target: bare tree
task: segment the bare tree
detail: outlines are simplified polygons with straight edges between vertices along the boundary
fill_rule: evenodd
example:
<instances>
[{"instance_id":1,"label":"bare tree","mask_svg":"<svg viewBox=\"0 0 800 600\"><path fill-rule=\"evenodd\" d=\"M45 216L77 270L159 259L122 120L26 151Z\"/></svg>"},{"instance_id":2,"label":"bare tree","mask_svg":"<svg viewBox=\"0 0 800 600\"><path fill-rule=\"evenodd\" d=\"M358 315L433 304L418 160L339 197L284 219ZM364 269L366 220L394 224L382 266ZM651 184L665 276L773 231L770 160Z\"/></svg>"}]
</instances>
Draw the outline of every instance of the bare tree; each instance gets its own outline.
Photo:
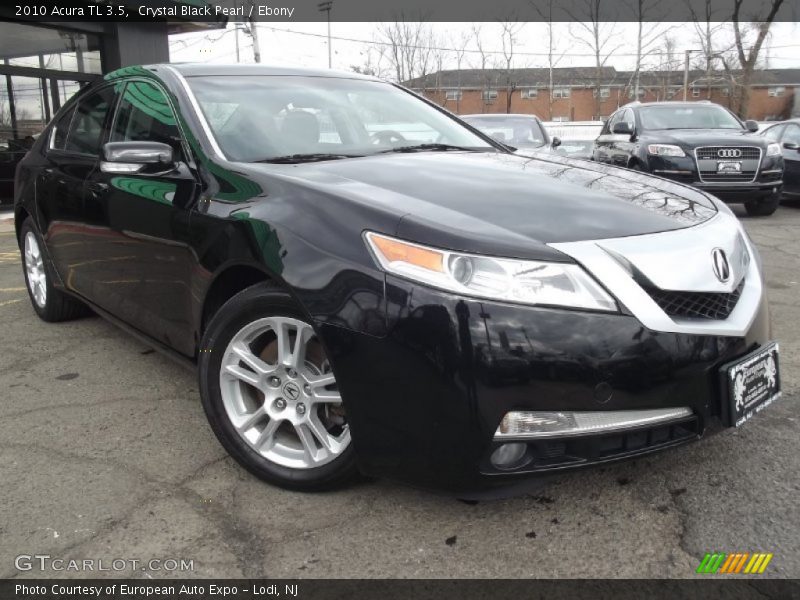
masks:
<instances>
[{"instance_id":1,"label":"bare tree","mask_svg":"<svg viewBox=\"0 0 800 600\"><path fill-rule=\"evenodd\" d=\"M466 32L461 31L458 37L451 37L450 43L453 47L456 61L457 73L456 114L460 113L460 106L462 93L461 86L461 76L462 66L470 39L470 34Z\"/></svg>"},{"instance_id":2,"label":"bare tree","mask_svg":"<svg viewBox=\"0 0 800 600\"><path fill-rule=\"evenodd\" d=\"M518 36L526 24L513 20L500 22L501 34L502 52L504 64L504 78L506 90L506 114L510 113L513 92L516 90L518 82L514 76L515 72L513 66L514 54L514 50L518 40Z\"/></svg>"},{"instance_id":3,"label":"bare tree","mask_svg":"<svg viewBox=\"0 0 800 600\"><path fill-rule=\"evenodd\" d=\"M564 55L564 52L559 53L556 47L554 31L554 10L555 0L547 0L546 6L542 7L540 2L532 2L532 6L545 24L547 33L547 37L548 51L547 55L548 77L548 120L552 120L553 116L553 104L554 70Z\"/></svg>"},{"instance_id":4,"label":"bare tree","mask_svg":"<svg viewBox=\"0 0 800 600\"><path fill-rule=\"evenodd\" d=\"M732 108L740 117L745 118L748 112L752 77L758 60L760 51L775 18L783 3L783 0L771 0L763 3L768 9L765 16L755 15L754 22L744 23L740 22L743 0L734 0L734 6L732 18L732 25L735 42L735 48L741 74L741 85L737 87L737 93L732 98ZM727 61L723 61L726 71L730 71Z\"/></svg>"},{"instance_id":5,"label":"bare tree","mask_svg":"<svg viewBox=\"0 0 800 600\"><path fill-rule=\"evenodd\" d=\"M482 30L481 26L473 24L472 29L472 37L477 50L478 67L481 71L482 97L484 100L481 105L481 112L485 112L488 101L487 96L488 92L496 83L496 78L495 69L496 65L494 56L486 48L481 34Z\"/></svg>"},{"instance_id":6,"label":"bare tree","mask_svg":"<svg viewBox=\"0 0 800 600\"><path fill-rule=\"evenodd\" d=\"M564 9L573 21L570 31L577 42L590 50L595 59L595 71L593 85L595 92L595 115L601 115L601 86L603 82L603 69L612 54L623 45L616 43L616 21L613 20L613 16L602 11L602 7L606 5L602 0L576 0L574 4L578 7L578 10Z\"/></svg>"},{"instance_id":7,"label":"bare tree","mask_svg":"<svg viewBox=\"0 0 800 600\"><path fill-rule=\"evenodd\" d=\"M629 84L633 91L633 97L638 100L640 92L641 73L644 59L655 50L658 43L673 27L665 27L661 22L665 17L663 10L663 4L655 0L627 0L627 5L637 23L635 66L632 78Z\"/></svg>"},{"instance_id":8,"label":"bare tree","mask_svg":"<svg viewBox=\"0 0 800 600\"><path fill-rule=\"evenodd\" d=\"M392 69L396 82L402 82L414 79L424 79L430 72L435 63L434 56L436 43L434 34L428 23L421 17L416 21L406 21L401 14L399 21L381 23L376 29L376 42L385 48L386 58Z\"/></svg>"},{"instance_id":9,"label":"bare tree","mask_svg":"<svg viewBox=\"0 0 800 600\"><path fill-rule=\"evenodd\" d=\"M715 7L713 0L706 0L702 6L702 13L695 10L696 3L686 0L687 5L690 11L695 31L695 37L700 46L702 53L700 68L704 69L707 97L710 97L714 68L714 62L723 54L731 50L733 46L732 42L726 44L725 36L727 24L719 11Z\"/></svg>"}]
</instances>

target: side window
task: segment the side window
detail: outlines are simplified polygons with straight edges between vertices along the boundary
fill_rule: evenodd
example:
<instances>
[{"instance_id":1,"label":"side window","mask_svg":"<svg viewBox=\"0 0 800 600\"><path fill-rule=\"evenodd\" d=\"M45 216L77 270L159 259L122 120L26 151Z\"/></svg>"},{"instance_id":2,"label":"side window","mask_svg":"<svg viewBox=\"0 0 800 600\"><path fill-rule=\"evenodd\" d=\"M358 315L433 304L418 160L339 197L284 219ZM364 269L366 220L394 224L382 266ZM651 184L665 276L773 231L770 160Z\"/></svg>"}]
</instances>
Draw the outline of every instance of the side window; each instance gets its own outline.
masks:
<instances>
[{"instance_id":1,"label":"side window","mask_svg":"<svg viewBox=\"0 0 800 600\"><path fill-rule=\"evenodd\" d=\"M780 138L784 128L784 126L773 126L764 133L764 137L768 140L772 142L778 141Z\"/></svg>"},{"instance_id":2,"label":"side window","mask_svg":"<svg viewBox=\"0 0 800 600\"><path fill-rule=\"evenodd\" d=\"M180 132L177 126L174 113L163 91L151 82L133 81L126 84L119 106L110 141L152 141L172 145L176 157L183 159L183 155Z\"/></svg>"},{"instance_id":3,"label":"side window","mask_svg":"<svg viewBox=\"0 0 800 600\"><path fill-rule=\"evenodd\" d=\"M112 87L106 87L80 100L64 148L67 151L99 156L104 130L105 123L114 98L114 93Z\"/></svg>"},{"instance_id":4,"label":"side window","mask_svg":"<svg viewBox=\"0 0 800 600\"><path fill-rule=\"evenodd\" d=\"M800 126L794 125L788 125L783 137L783 143L792 143L800 145Z\"/></svg>"},{"instance_id":5,"label":"side window","mask_svg":"<svg viewBox=\"0 0 800 600\"><path fill-rule=\"evenodd\" d=\"M623 113L622 117L621 117L620 121L628 123L633 130L635 127L635 120L633 112L631 109L626 109Z\"/></svg>"},{"instance_id":6,"label":"side window","mask_svg":"<svg viewBox=\"0 0 800 600\"><path fill-rule=\"evenodd\" d=\"M602 133L607 135L613 131L613 127L616 123L620 121L623 111L618 111L612 115L608 120L606 124Z\"/></svg>"},{"instance_id":7,"label":"side window","mask_svg":"<svg viewBox=\"0 0 800 600\"><path fill-rule=\"evenodd\" d=\"M73 106L62 115L56 122L51 133L49 148L56 150L65 150L67 142L67 138L69 131L71 122L75 113L75 106Z\"/></svg>"}]
</instances>

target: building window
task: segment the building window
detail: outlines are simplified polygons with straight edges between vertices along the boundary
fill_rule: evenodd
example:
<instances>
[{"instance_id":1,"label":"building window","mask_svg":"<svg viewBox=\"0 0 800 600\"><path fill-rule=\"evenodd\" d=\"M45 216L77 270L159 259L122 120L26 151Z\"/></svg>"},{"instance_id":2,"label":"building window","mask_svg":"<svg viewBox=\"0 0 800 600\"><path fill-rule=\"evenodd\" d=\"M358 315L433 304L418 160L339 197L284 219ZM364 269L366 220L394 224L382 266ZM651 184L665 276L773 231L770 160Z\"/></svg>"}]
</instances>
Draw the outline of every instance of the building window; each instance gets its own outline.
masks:
<instances>
[{"instance_id":1,"label":"building window","mask_svg":"<svg viewBox=\"0 0 800 600\"><path fill-rule=\"evenodd\" d=\"M599 89L599 95L601 99L610 98L611 94L611 89L607 87L603 87ZM596 87L593 91L593 97L597 98L598 94L598 90Z\"/></svg>"},{"instance_id":2,"label":"building window","mask_svg":"<svg viewBox=\"0 0 800 600\"><path fill-rule=\"evenodd\" d=\"M458 90L449 90L445 92L445 99L451 101L458 101L462 99L462 91Z\"/></svg>"},{"instance_id":3,"label":"building window","mask_svg":"<svg viewBox=\"0 0 800 600\"><path fill-rule=\"evenodd\" d=\"M552 93L552 97L555 99L563 99L570 98L571 92L570 88L560 87L562 88L553 88Z\"/></svg>"},{"instance_id":4,"label":"building window","mask_svg":"<svg viewBox=\"0 0 800 600\"><path fill-rule=\"evenodd\" d=\"M567 116L556 116L552 118L553 123L554 122L569 122L571 119Z\"/></svg>"},{"instance_id":5,"label":"building window","mask_svg":"<svg viewBox=\"0 0 800 600\"><path fill-rule=\"evenodd\" d=\"M592 117L592 121L602 122L606 122L607 121L609 117L600 115L601 116L595 115L593 116Z\"/></svg>"},{"instance_id":6,"label":"building window","mask_svg":"<svg viewBox=\"0 0 800 600\"><path fill-rule=\"evenodd\" d=\"M776 86L768 88L768 95L771 97L780 97L784 96L785 92L785 86Z\"/></svg>"},{"instance_id":7,"label":"building window","mask_svg":"<svg viewBox=\"0 0 800 600\"><path fill-rule=\"evenodd\" d=\"M699 98L701 94L701 90L698 88L692 88L691 93L692 97L695 98Z\"/></svg>"},{"instance_id":8,"label":"building window","mask_svg":"<svg viewBox=\"0 0 800 600\"><path fill-rule=\"evenodd\" d=\"M679 90L677 89L668 89L666 95L667 99L671 99L675 97L679 92Z\"/></svg>"},{"instance_id":9,"label":"building window","mask_svg":"<svg viewBox=\"0 0 800 600\"><path fill-rule=\"evenodd\" d=\"M529 88L525 89L521 89L520 93L522 99L534 99L538 97L538 89L534 88Z\"/></svg>"},{"instance_id":10,"label":"building window","mask_svg":"<svg viewBox=\"0 0 800 600\"><path fill-rule=\"evenodd\" d=\"M643 99L646 94L646 90L642 88L641 87L638 91L638 99ZM630 88L628 91L628 97L629 99L633 99L636 94L634 89Z\"/></svg>"},{"instance_id":11,"label":"building window","mask_svg":"<svg viewBox=\"0 0 800 600\"><path fill-rule=\"evenodd\" d=\"M498 95L497 90L484 90L482 94L483 99L487 104L497 99Z\"/></svg>"},{"instance_id":12,"label":"building window","mask_svg":"<svg viewBox=\"0 0 800 600\"><path fill-rule=\"evenodd\" d=\"M721 91L723 97L729 97L730 95L730 88L728 87L724 87Z\"/></svg>"}]
</instances>

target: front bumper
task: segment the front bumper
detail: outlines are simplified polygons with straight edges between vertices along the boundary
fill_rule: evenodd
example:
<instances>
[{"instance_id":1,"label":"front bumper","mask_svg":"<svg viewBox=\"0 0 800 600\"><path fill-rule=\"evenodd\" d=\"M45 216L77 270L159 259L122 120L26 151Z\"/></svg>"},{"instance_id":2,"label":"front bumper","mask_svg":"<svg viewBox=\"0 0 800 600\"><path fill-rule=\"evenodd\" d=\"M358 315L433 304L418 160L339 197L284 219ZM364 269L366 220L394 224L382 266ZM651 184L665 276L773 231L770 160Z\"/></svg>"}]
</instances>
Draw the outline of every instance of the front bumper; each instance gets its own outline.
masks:
<instances>
[{"instance_id":1,"label":"front bumper","mask_svg":"<svg viewBox=\"0 0 800 600\"><path fill-rule=\"evenodd\" d=\"M764 297L748 330L743 336L701 335L650 331L630 314L607 314L518 306L458 297L389 276L386 284L388 336L375 337L326 324L321 332L334 360L361 469L367 474L397 479L420 486L466 495L497 486L508 486L534 474L595 464L648 452L702 437L720 419L721 403L717 372L719 367L770 340L768 308ZM576 437L569 440L549 439L536 450L544 457L515 472L494 469L489 458L499 443L494 437L500 421L508 411L606 411L684 406L690 407L693 415L663 429L649 428L633 433ZM526 373L493 377L487 372L485 356L501 352L527 364ZM550 460L557 455L570 460Z\"/></svg>"},{"instance_id":2,"label":"front bumper","mask_svg":"<svg viewBox=\"0 0 800 600\"><path fill-rule=\"evenodd\" d=\"M763 157L754 180L747 182L713 182L703 181L698 172L697 163L693 157L670 157L648 156L647 161L649 170L652 174L691 186L709 193L726 202L737 203L760 199L781 193L783 186L783 157Z\"/></svg>"}]
</instances>

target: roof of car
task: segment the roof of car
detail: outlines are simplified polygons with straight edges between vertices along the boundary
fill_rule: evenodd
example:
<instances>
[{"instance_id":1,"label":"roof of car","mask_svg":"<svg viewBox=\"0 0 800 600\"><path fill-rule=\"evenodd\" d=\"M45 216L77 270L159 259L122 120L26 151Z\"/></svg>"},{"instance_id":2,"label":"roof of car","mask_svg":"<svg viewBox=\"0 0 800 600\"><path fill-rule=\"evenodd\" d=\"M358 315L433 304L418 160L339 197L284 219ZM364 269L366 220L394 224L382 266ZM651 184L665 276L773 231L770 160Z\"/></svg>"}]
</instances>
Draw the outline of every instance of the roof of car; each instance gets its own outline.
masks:
<instances>
[{"instance_id":1,"label":"roof of car","mask_svg":"<svg viewBox=\"0 0 800 600\"><path fill-rule=\"evenodd\" d=\"M199 63L171 63L162 65L149 65L150 68L171 67L186 77L207 76L241 75L248 76L252 75L273 76L293 76L343 78L359 79L381 81L375 77L352 72L327 69L318 69L257 64L221 64Z\"/></svg>"},{"instance_id":2,"label":"roof of car","mask_svg":"<svg viewBox=\"0 0 800 600\"><path fill-rule=\"evenodd\" d=\"M481 114L472 114L460 115L461 118L498 118L496 119L505 118L522 118L539 119L539 117L533 114L515 113L485 113Z\"/></svg>"},{"instance_id":3,"label":"roof of car","mask_svg":"<svg viewBox=\"0 0 800 600\"><path fill-rule=\"evenodd\" d=\"M701 105L702 106L721 106L717 104L706 100L688 101L684 101L667 101L645 102L646 103L638 102L632 102L625 105L625 107L634 108L639 107L662 106L685 106L689 107Z\"/></svg>"}]
</instances>

